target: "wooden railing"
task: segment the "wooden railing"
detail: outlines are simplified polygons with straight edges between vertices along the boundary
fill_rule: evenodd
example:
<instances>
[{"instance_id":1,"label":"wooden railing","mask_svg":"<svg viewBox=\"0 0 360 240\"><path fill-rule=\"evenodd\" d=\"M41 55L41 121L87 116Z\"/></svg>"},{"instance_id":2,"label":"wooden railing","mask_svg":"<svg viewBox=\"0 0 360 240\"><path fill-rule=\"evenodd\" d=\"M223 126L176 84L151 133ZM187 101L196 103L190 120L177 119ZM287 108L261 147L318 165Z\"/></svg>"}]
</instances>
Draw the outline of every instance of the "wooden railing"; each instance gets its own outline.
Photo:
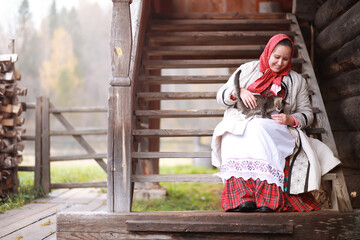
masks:
<instances>
[{"instance_id":1,"label":"wooden railing","mask_svg":"<svg viewBox=\"0 0 360 240\"><path fill-rule=\"evenodd\" d=\"M107 113L107 107L83 107L57 108L45 97L38 97L36 103L27 104L27 109L35 109L36 120L35 129L35 136L26 135L22 137L23 140L30 141L35 141L35 166L20 166L18 171L34 171L34 184L36 188L41 187L44 194L49 193L51 189L63 188L106 187L107 185L106 181L100 182L63 183L51 183L50 172L50 163L53 162L64 161L83 160L94 159L105 172L107 172L107 165L104 159L107 158L107 153L96 153L95 149L85 140L84 135L107 135L107 129L84 129L79 130L74 128L72 124L64 117L63 113ZM88 154L76 155L72 154L68 155L53 156L50 151L51 137L56 137L72 136L87 153ZM65 130L61 131L51 129L50 118L51 114L53 116L64 126Z\"/></svg>"}]
</instances>

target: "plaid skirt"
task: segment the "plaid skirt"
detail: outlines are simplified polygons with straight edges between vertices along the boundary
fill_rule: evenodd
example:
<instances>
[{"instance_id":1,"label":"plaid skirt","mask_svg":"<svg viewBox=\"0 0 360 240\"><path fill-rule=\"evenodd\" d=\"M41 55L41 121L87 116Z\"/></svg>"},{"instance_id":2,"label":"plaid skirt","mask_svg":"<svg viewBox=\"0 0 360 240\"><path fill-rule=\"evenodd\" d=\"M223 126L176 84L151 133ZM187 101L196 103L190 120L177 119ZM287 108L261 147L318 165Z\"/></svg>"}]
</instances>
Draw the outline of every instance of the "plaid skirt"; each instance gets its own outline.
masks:
<instances>
[{"instance_id":1,"label":"plaid skirt","mask_svg":"<svg viewBox=\"0 0 360 240\"><path fill-rule=\"evenodd\" d=\"M320 209L317 201L310 192L296 195L292 195L282 191L280 187L275 184L268 184L267 181L262 181L259 179L255 180L251 178L245 181L243 178L238 178L232 177L226 181L221 197L221 206L226 211L233 209L245 202L250 201L255 202L258 208L264 206L268 207L277 212L282 212L286 211L291 212L306 212ZM284 171L285 179L287 179L289 167L289 160L287 157ZM284 188L288 185L285 181Z\"/></svg>"}]
</instances>

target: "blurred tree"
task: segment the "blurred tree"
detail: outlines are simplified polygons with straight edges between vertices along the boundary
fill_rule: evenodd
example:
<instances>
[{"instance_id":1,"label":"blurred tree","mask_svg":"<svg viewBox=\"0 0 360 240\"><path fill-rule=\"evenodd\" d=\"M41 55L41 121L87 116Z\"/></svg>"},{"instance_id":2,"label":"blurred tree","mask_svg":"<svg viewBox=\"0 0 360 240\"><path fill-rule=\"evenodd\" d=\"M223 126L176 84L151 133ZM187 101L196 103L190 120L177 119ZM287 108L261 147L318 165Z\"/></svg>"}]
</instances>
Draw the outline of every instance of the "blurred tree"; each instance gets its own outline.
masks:
<instances>
[{"instance_id":1,"label":"blurred tree","mask_svg":"<svg viewBox=\"0 0 360 240\"><path fill-rule=\"evenodd\" d=\"M58 17L57 13L56 0L53 0L50 8L49 15L49 33L51 37L52 35L56 29L57 29L59 25L58 24Z\"/></svg>"},{"instance_id":2,"label":"blurred tree","mask_svg":"<svg viewBox=\"0 0 360 240\"><path fill-rule=\"evenodd\" d=\"M17 47L16 51L19 55L19 60L16 66L20 71L23 77L22 86L28 88L28 95L26 98L33 100L36 96L40 95L39 88L33 88L32 86L39 86L39 73L38 71L42 61L41 56L42 47L41 46L40 39L34 27L32 20L32 16L30 12L30 8L28 0L23 0L19 8L18 13L18 17L15 43Z\"/></svg>"},{"instance_id":3,"label":"blurred tree","mask_svg":"<svg viewBox=\"0 0 360 240\"><path fill-rule=\"evenodd\" d=\"M109 11L105 11L96 3L91 3L91 1L85 0L80 0L77 15L78 13L79 27L79 32L82 37L82 43L79 48L81 52L79 60L81 62L80 66L85 80L85 91L90 96L88 104L97 105L107 105L108 89L109 85L108 80L111 74L110 61L109 39L111 20L111 8Z\"/></svg>"},{"instance_id":4,"label":"blurred tree","mask_svg":"<svg viewBox=\"0 0 360 240\"><path fill-rule=\"evenodd\" d=\"M69 34L65 29L60 27L54 31L52 40L51 41L51 53L49 61L44 61L40 71L40 76L42 88L45 95L49 96L54 104L61 106L81 105L77 102L79 96L83 99L82 93L83 87L83 80L79 75L77 68L78 62L73 50L73 45L72 40Z\"/></svg>"}]
</instances>

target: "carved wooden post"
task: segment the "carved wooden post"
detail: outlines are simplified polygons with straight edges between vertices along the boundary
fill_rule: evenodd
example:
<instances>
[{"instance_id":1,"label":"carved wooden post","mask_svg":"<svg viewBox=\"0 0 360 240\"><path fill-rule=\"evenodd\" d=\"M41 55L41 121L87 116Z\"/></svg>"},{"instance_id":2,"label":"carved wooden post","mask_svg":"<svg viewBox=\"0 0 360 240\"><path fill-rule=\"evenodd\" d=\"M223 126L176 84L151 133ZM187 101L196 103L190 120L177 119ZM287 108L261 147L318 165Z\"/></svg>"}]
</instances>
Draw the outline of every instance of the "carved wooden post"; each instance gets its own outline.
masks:
<instances>
[{"instance_id":1,"label":"carved wooden post","mask_svg":"<svg viewBox=\"0 0 360 240\"><path fill-rule=\"evenodd\" d=\"M110 81L109 102L108 147L108 210L111 212L127 212L131 211L132 194L131 187L131 162L132 140L132 93L130 73L131 54L132 42L130 7L131 0L113 0L113 13L112 18L110 47L111 53L112 77Z\"/></svg>"}]
</instances>

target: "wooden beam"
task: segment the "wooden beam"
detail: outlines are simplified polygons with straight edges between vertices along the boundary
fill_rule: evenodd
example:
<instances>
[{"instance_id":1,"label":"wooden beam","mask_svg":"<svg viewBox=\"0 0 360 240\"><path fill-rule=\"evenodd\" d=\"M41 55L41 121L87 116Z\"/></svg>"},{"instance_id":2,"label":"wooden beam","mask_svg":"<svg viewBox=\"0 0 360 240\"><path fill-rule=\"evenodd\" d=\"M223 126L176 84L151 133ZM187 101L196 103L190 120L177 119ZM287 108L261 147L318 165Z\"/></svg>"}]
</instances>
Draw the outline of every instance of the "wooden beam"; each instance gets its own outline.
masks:
<instances>
[{"instance_id":1,"label":"wooden beam","mask_svg":"<svg viewBox=\"0 0 360 240\"><path fill-rule=\"evenodd\" d=\"M181 118L210 117L222 117L224 113L224 109L204 109L200 110L136 110L134 114L138 117L159 118Z\"/></svg>"},{"instance_id":2,"label":"wooden beam","mask_svg":"<svg viewBox=\"0 0 360 240\"><path fill-rule=\"evenodd\" d=\"M132 182L210 182L221 183L222 181L219 177L212 174L147 174L145 175L133 175L131 179Z\"/></svg>"},{"instance_id":3,"label":"wooden beam","mask_svg":"<svg viewBox=\"0 0 360 240\"><path fill-rule=\"evenodd\" d=\"M107 182L103 181L99 182L81 182L73 183L75 182L69 183L55 183L51 184L51 189L69 188L106 188L107 186Z\"/></svg>"},{"instance_id":4,"label":"wooden beam","mask_svg":"<svg viewBox=\"0 0 360 240\"><path fill-rule=\"evenodd\" d=\"M133 152L132 154L132 158L146 159L161 158L211 158L211 152Z\"/></svg>"},{"instance_id":5,"label":"wooden beam","mask_svg":"<svg viewBox=\"0 0 360 240\"><path fill-rule=\"evenodd\" d=\"M264 20L260 19L230 19L232 20L223 19L219 20L215 19L199 19L195 21L192 19L184 19L180 20L152 20L149 25L150 31L245 31L266 30L270 30L286 31L291 23L291 21L287 19L268 19Z\"/></svg>"},{"instance_id":6,"label":"wooden beam","mask_svg":"<svg viewBox=\"0 0 360 240\"><path fill-rule=\"evenodd\" d=\"M359 27L360 23L360 2L357 3L317 35L316 42L318 50L318 54L323 56L339 48L348 42L356 37L360 34L360 29Z\"/></svg>"},{"instance_id":7,"label":"wooden beam","mask_svg":"<svg viewBox=\"0 0 360 240\"><path fill-rule=\"evenodd\" d=\"M352 97L346 99L327 103L326 106L328 114L332 127L334 131L360 131L360 96L356 96Z\"/></svg>"},{"instance_id":8,"label":"wooden beam","mask_svg":"<svg viewBox=\"0 0 360 240\"><path fill-rule=\"evenodd\" d=\"M41 173L41 183L42 189L45 195L47 195L50 191L50 185L51 181L50 176L50 137L49 133L50 131L50 119L49 110L50 106L49 99L44 97L42 97L42 106L41 119L42 117L41 124Z\"/></svg>"},{"instance_id":9,"label":"wooden beam","mask_svg":"<svg viewBox=\"0 0 360 240\"><path fill-rule=\"evenodd\" d=\"M293 234L294 230L294 225L292 222L284 223L268 223L264 224L260 223L241 223L243 224L235 223L211 222L202 222L196 221L182 222L174 220L161 220L157 221L151 220L126 220L126 229L131 232L171 232L202 233L246 233L269 234Z\"/></svg>"},{"instance_id":10,"label":"wooden beam","mask_svg":"<svg viewBox=\"0 0 360 240\"><path fill-rule=\"evenodd\" d=\"M91 135L106 135L108 131L108 129L86 129L82 130L76 130L58 131L50 131L50 136L74 136Z\"/></svg>"},{"instance_id":11,"label":"wooden beam","mask_svg":"<svg viewBox=\"0 0 360 240\"><path fill-rule=\"evenodd\" d=\"M131 156L133 140L131 131L133 127L132 124L132 95L131 88L127 87L112 87L109 104L112 104L110 105L109 132L111 133L112 139L109 138L109 143L111 147L108 153L108 158L110 166L109 176L111 174L108 185L112 185L110 193L108 190L108 198L113 204L111 211L118 212L129 212L131 209L131 184L130 180L131 174Z\"/></svg>"},{"instance_id":12,"label":"wooden beam","mask_svg":"<svg viewBox=\"0 0 360 240\"><path fill-rule=\"evenodd\" d=\"M360 68L352 71L344 73L332 79L326 80L328 79L323 79L320 86L323 93L324 101L328 102L343 99L360 95Z\"/></svg>"},{"instance_id":13,"label":"wooden beam","mask_svg":"<svg viewBox=\"0 0 360 240\"><path fill-rule=\"evenodd\" d=\"M360 169L360 132L358 131L352 131L350 132L346 131L343 131L339 132L334 132L334 135L337 145L341 159L343 165L349 168L356 169Z\"/></svg>"},{"instance_id":14,"label":"wooden beam","mask_svg":"<svg viewBox=\"0 0 360 240\"><path fill-rule=\"evenodd\" d=\"M213 132L213 130L201 130L197 129L195 130L189 129L191 130L179 129L151 129L138 130L137 129L133 130L133 136L146 137L185 137L206 136L212 136Z\"/></svg>"},{"instance_id":15,"label":"wooden beam","mask_svg":"<svg viewBox=\"0 0 360 240\"><path fill-rule=\"evenodd\" d=\"M318 31L320 31L323 29L339 16L345 12L352 6L357 2L353 0L327 0L319 7L316 13L314 21L315 26Z\"/></svg>"},{"instance_id":16,"label":"wooden beam","mask_svg":"<svg viewBox=\"0 0 360 240\"><path fill-rule=\"evenodd\" d=\"M86 113L91 112L106 112L108 111L107 107L73 107L69 108L51 108L50 111L52 113L66 113L64 112L71 113L75 113L82 112Z\"/></svg>"},{"instance_id":17,"label":"wooden beam","mask_svg":"<svg viewBox=\"0 0 360 240\"><path fill-rule=\"evenodd\" d=\"M80 135L72 135L75 140L90 154L95 154L96 152L86 140ZM70 123L61 113L55 112L53 113L52 113L54 117L58 119L63 126L64 126L67 131L75 131L74 127L70 124ZM95 160L100 166L104 171L107 171L107 165L104 161L104 160L100 158L96 158ZM51 108L55 108L54 107L51 103Z\"/></svg>"},{"instance_id":18,"label":"wooden beam","mask_svg":"<svg viewBox=\"0 0 360 240\"><path fill-rule=\"evenodd\" d=\"M70 155L52 156L50 157L50 161L61 161L78 160L94 159L98 159L100 158L102 159L107 157L107 154L105 153L95 153L97 154L92 154L74 155Z\"/></svg>"},{"instance_id":19,"label":"wooden beam","mask_svg":"<svg viewBox=\"0 0 360 240\"><path fill-rule=\"evenodd\" d=\"M35 120L35 164L34 179L34 183L35 189L39 189L41 185L42 163L42 143L41 139L42 135L42 101L43 97L39 97L36 99Z\"/></svg>"},{"instance_id":20,"label":"wooden beam","mask_svg":"<svg viewBox=\"0 0 360 240\"><path fill-rule=\"evenodd\" d=\"M341 213L329 210L320 210L311 212L273 213L231 213L220 211L185 211L151 212L116 213L96 212L61 212L57 214L57 238L71 240L80 239L167 239L250 239L250 240L271 238L276 239L293 239L297 240L310 239L342 239L345 235L347 239L357 239L360 234L359 224L360 224L359 212L345 213ZM267 224L293 224L293 228L294 232L290 235L274 233L241 233L211 232L196 233L176 232L130 232L127 230L126 221L151 221L158 222L163 221L165 219L171 223L177 222L181 225L195 222L212 224L223 223L233 227L233 232L238 228L243 230L246 225L250 227L256 224L263 226ZM234 225L238 223L238 227Z\"/></svg>"},{"instance_id":21,"label":"wooden beam","mask_svg":"<svg viewBox=\"0 0 360 240\"><path fill-rule=\"evenodd\" d=\"M201 12L193 13L195 12L191 12L189 13L170 13L154 14L153 18L156 19L211 19L282 19L285 17L285 13L253 13L231 12L221 13Z\"/></svg>"},{"instance_id":22,"label":"wooden beam","mask_svg":"<svg viewBox=\"0 0 360 240\"><path fill-rule=\"evenodd\" d=\"M346 44L336 51L334 52L319 64L323 70L321 75L328 78L333 78L350 71L360 68L360 52L359 48L360 44L360 35L354 39Z\"/></svg>"}]
</instances>

